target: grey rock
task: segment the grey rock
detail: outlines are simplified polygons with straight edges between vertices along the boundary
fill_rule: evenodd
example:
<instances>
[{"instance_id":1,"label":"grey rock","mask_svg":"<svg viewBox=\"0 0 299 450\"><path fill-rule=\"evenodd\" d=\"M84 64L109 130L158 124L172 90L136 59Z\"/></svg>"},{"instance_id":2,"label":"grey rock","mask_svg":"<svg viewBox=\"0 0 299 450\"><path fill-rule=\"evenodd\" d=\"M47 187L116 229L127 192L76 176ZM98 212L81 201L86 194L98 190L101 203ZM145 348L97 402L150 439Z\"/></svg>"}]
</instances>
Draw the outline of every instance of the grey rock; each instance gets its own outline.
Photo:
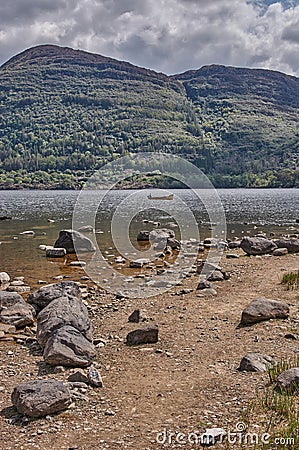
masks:
<instances>
[{"instance_id":1,"label":"grey rock","mask_svg":"<svg viewBox=\"0 0 299 450\"><path fill-rule=\"evenodd\" d=\"M140 309L137 309L133 311L128 318L128 322L138 323L146 320L146 317Z\"/></svg>"},{"instance_id":2,"label":"grey rock","mask_svg":"<svg viewBox=\"0 0 299 450\"><path fill-rule=\"evenodd\" d=\"M85 225L87 226L83 226L78 229L79 232L92 233L94 232L94 230L93 226L89 225Z\"/></svg>"},{"instance_id":3,"label":"grey rock","mask_svg":"<svg viewBox=\"0 0 299 450\"><path fill-rule=\"evenodd\" d=\"M34 309L24 301L24 300L18 293L12 292L0 291L0 322L18 327L23 327L27 325L32 325L34 321Z\"/></svg>"},{"instance_id":4,"label":"grey rock","mask_svg":"<svg viewBox=\"0 0 299 450\"><path fill-rule=\"evenodd\" d=\"M205 238L203 242L204 247L206 245L217 247L218 243L218 239L216 238Z\"/></svg>"},{"instance_id":5,"label":"grey rock","mask_svg":"<svg viewBox=\"0 0 299 450\"><path fill-rule=\"evenodd\" d=\"M212 446L216 444L218 442L222 442L226 434L225 430L221 428L209 428L211 429L206 429L204 434L200 436L200 442L202 446Z\"/></svg>"},{"instance_id":6,"label":"grey rock","mask_svg":"<svg viewBox=\"0 0 299 450\"><path fill-rule=\"evenodd\" d=\"M43 354L45 362L54 366L58 365L74 367L85 367L89 366L96 355L96 350L93 344L86 339L78 330L70 326L65 326L58 329L48 340L44 349L44 353Z\"/></svg>"},{"instance_id":7,"label":"grey rock","mask_svg":"<svg viewBox=\"0 0 299 450\"><path fill-rule=\"evenodd\" d=\"M85 383L86 385L89 384L89 380L88 377L82 369L78 369L78 370L70 375L69 376L67 380L70 382L74 382Z\"/></svg>"},{"instance_id":8,"label":"grey rock","mask_svg":"<svg viewBox=\"0 0 299 450\"><path fill-rule=\"evenodd\" d=\"M218 270L216 270L209 275L208 274L207 280L210 281L222 281L226 278L224 278L224 274L220 271Z\"/></svg>"},{"instance_id":9,"label":"grey rock","mask_svg":"<svg viewBox=\"0 0 299 450\"><path fill-rule=\"evenodd\" d=\"M275 362L274 361L271 357L257 353L252 352L243 357L240 363L239 369L237 369L241 371L254 372L264 372L268 369L266 368L273 366Z\"/></svg>"},{"instance_id":10,"label":"grey rock","mask_svg":"<svg viewBox=\"0 0 299 450\"><path fill-rule=\"evenodd\" d=\"M137 236L137 241L144 241L148 242L149 240L150 231L146 230L143 230L139 232Z\"/></svg>"},{"instance_id":11,"label":"grey rock","mask_svg":"<svg viewBox=\"0 0 299 450\"><path fill-rule=\"evenodd\" d=\"M49 380L35 380L25 383L23 383L15 387L12 394L12 402L18 411L19 413L34 417L40 417L66 410L71 403L71 396L68 387L59 381Z\"/></svg>"},{"instance_id":12,"label":"grey rock","mask_svg":"<svg viewBox=\"0 0 299 450\"><path fill-rule=\"evenodd\" d=\"M141 258L136 260L130 261L130 263L129 267L132 268L141 268L145 265L149 264L150 262L150 260L145 258Z\"/></svg>"},{"instance_id":13,"label":"grey rock","mask_svg":"<svg viewBox=\"0 0 299 450\"><path fill-rule=\"evenodd\" d=\"M74 390L84 390L84 392L86 392L87 384L85 382L73 381L74 382L69 381L68 380L67 385L71 391Z\"/></svg>"},{"instance_id":14,"label":"grey rock","mask_svg":"<svg viewBox=\"0 0 299 450\"><path fill-rule=\"evenodd\" d=\"M153 242L158 242L162 240L162 241L175 238L175 234L173 230L165 228L161 229L152 230L149 235L149 240Z\"/></svg>"},{"instance_id":15,"label":"grey rock","mask_svg":"<svg viewBox=\"0 0 299 450\"><path fill-rule=\"evenodd\" d=\"M206 289L202 289L197 295L197 297L202 297L202 298L207 296L208 297L212 297L217 296L217 291L215 289L211 288L204 288Z\"/></svg>"},{"instance_id":16,"label":"grey rock","mask_svg":"<svg viewBox=\"0 0 299 450\"><path fill-rule=\"evenodd\" d=\"M278 248L273 251L273 256L283 256L287 254L288 254L288 249L286 248Z\"/></svg>"},{"instance_id":17,"label":"grey rock","mask_svg":"<svg viewBox=\"0 0 299 450\"><path fill-rule=\"evenodd\" d=\"M291 253L295 253L299 252L299 239L297 238L281 238L276 240L275 239L275 243L278 248L287 248L288 252Z\"/></svg>"},{"instance_id":18,"label":"grey rock","mask_svg":"<svg viewBox=\"0 0 299 450\"><path fill-rule=\"evenodd\" d=\"M150 325L145 327L134 330L129 333L128 334L126 338L126 344L129 346L143 344L154 343L158 342L158 326L156 325Z\"/></svg>"},{"instance_id":19,"label":"grey rock","mask_svg":"<svg viewBox=\"0 0 299 450\"><path fill-rule=\"evenodd\" d=\"M11 286L24 286L25 284L23 280L15 280L11 282L10 285Z\"/></svg>"},{"instance_id":20,"label":"grey rock","mask_svg":"<svg viewBox=\"0 0 299 450\"><path fill-rule=\"evenodd\" d=\"M85 236L79 232L74 230L60 230L59 236L54 245L55 248L65 248L67 253L86 252L95 252L96 248L90 239Z\"/></svg>"},{"instance_id":21,"label":"grey rock","mask_svg":"<svg viewBox=\"0 0 299 450\"><path fill-rule=\"evenodd\" d=\"M238 254L230 253L226 255L226 258L229 259L238 259L240 256Z\"/></svg>"},{"instance_id":22,"label":"grey rock","mask_svg":"<svg viewBox=\"0 0 299 450\"><path fill-rule=\"evenodd\" d=\"M291 393L298 392L299 390L299 369L297 366L296 368L292 368L285 371L280 374L277 378L277 383L276 385L279 390L283 391L287 391Z\"/></svg>"},{"instance_id":23,"label":"grey rock","mask_svg":"<svg viewBox=\"0 0 299 450\"><path fill-rule=\"evenodd\" d=\"M20 285L22 286L8 286L6 290L9 292L13 292L18 293L20 294L25 293L30 291L30 286L24 285Z\"/></svg>"},{"instance_id":24,"label":"grey rock","mask_svg":"<svg viewBox=\"0 0 299 450\"><path fill-rule=\"evenodd\" d=\"M90 366L88 370L88 376L89 384L94 387L103 387L103 382L100 374L98 370L93 366Z\"/></svg>"},{"instance_id":25,"label":"grey rock","mask_svg":"<svg viewBox=\"0 0 299 450\"><path fill-rule=\"evenodd\" d=\"M167 229L157 229L150 232L145 230L140 232L137 237L137 241L146 241L156 245L154 245L156 250L164 250L167 246L167 245L173 249L180 249L180 243L175 240L175 234L173 230Z\"/></svg>"},{"instance_id":26,"label":"grey rock","mask_svg":"<svg viewBox=\"0 0 299 450\"><path fill-rule=\"evenodd\" d=\"M179 251L181 247L181 244L177 239L173 238L168 238L167 241L167 246L171 248L173 250Z\"/></svg>"},{"instance_id":27,"label":"grey rock","mask_svg":"<svg viewBox=\"0 0 299 450\"><path fill-rule=\"evenodd\" d=\"M73 281L64 281L54 284L50 284L42 287L36 291L28 295L27 299L28 303L32 304L36 311L39 312L51 302L57 298L62 297L75 297L80 298L81 294L79 287L77 283Z\"/></svg>"},{"instance_id":28,"label":"grey rock","mask_svg":"<svg viewBox=\"0 0 299 450\"><path fill-rule=\"evenodd\" d=\"M204 275L208 275L215 271L216 270L222 272L222 271L221 267L217 265L204 260L199 260L197 263L197 273Z\"/></svg>"},{"instance_id":29,"label":"grey rock","mask_svg":"<svg viewBox=\"0 0 299 450\"><path fill-rule=\"evenodd\" d=\"M260 255L272 253L273 250L277 248L277 246L274 242L263 237L244 237L241 242L240 247L244 252L250 255Z\"/></svg>"},{"instance_id":30,"label":"grey rock","mask_svg":"<svg viewBox=\"0 0 299 450\"><path fill-rule=\"evenodd\" d=\"M5 272L0 272L0 284L5 284L9 283L10 279L10 276Z\"/></svg>"},{"instance_id":31,"label":"grey rock","mask_svg":"<svg viewBox=\"0 0 299 450\"><path fill-rule=\"evenodd\" d=\"M233 241L228 243L228 248L231 249L235 249L240 248L241 242L242 241L237 240L239 241Z\"/></svg>"},{"instance_id":32,"label":"grey rock","mask_svg":"<svg viewBox=\"0 0 299 450\"><path fill-rule=\"evenodd\" d=\"M284 338L292 340L297 340L298 338L299 337L295 334L291 333L286 333L288 334L285 334Z\"/></svg>"},{"instance_id":33,"label":"grey rock","mask_svg":"<svg viewBox=\"0 0 299 450\"><path fill-rule=\"evenodd\" d=\"M242 325L247 325L257 323L266 320L282 318L283 320L289 316L289 307L287 304L274 300L263 298L259 298L254 300L246 307L242 313L241 322Z\"/></svg>"},{"instance_id":34,"label":"grey rock","mask_svg":"<svg viewBox=\"0 0 299 450\"><path fill-rule=\"evenodd\" d=\"M61 297L54 300L37 315L37 340L41 346L45 346L47 341L54 331L66 325L69 325L81 332L90 342L93 338L92 331L92 324L88 314L87 308L80 299L73 297Z\"/></svg>"},{"instance_id":35,"label":"grey rock","mask_svg":"<svg viewBox=\"0 0 299 450\"><path fill-rule=\"evenodd\" d=\"M126 261L126 259L121 256L117 256L119 257L115 258L114 262L118 264L124 264Z\"/></svg>"},{"instance_id":36,"label":"grey rock","mask_svg":"<svg viewBox=\"0 0 299 450\"><path fill-rule=\"evenodd\" d=\"M209 281L205 279L200 281L197 287L197 290L209 289L212 288L212 283Z\"/></svg>"},{"instance_id":37,"label":"grey rock","mask_svg":"<svg viewBox=\"0 0 299 450\"><path fill-rule=\"evenodd\" d=\"M54 248L50 249L47 249L46 252L46 257L53 258L60 258L65 256L66 254L66 249L64 248Z\"/></svg>"}]
</instances>

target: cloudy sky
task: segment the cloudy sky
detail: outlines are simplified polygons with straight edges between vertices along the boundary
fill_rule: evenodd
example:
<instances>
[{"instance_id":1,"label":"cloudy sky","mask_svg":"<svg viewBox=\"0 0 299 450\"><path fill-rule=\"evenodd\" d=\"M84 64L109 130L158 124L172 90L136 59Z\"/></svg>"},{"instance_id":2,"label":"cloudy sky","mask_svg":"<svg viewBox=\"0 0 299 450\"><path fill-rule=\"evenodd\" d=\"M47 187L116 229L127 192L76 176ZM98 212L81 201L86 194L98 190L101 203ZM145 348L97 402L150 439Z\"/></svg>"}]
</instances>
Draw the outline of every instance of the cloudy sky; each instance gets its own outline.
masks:
<instances>
[{"instance_id":1,"label":"cloudy sky","mask_svg":"<svg viewBox=\"0 0 299 450\"><path fill-rule=\"evenodd\" d=\"M0 0L0 64L24 49L39 44L50 43L77 48L129 61L135 64L171 74L213 63L238 66L261 67L280 71L299 76L299 0L274 1L270 0Z\"/></svg>"}]
</instances>

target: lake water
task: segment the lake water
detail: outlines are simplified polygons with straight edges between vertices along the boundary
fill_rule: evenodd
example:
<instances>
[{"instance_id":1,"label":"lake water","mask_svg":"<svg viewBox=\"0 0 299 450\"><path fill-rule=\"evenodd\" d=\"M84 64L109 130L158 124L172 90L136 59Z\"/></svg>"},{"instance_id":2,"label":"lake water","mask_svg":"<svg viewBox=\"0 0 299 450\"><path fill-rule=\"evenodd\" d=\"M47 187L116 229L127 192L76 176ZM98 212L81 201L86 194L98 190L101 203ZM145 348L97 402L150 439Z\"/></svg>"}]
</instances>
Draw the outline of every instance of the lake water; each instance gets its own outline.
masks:
<instances>
[{"instance_id":1,"label":"lake water","mask_svg":"<svg viewBox=\"0 0 299 450\"><path fill-rule=\"evenodd\" d=\"M23 276L31 286L35 286L40 279L51 282L54 276L69 275L74 279L79 279L84 273L82 269L69 267L69 262L75 260L75 256L71 255L64 259L49 260L39 248L40 244L53 245L61 229L67 229L72 227L73 212L79 195L79 191L0 191L0 216L11 216L12 220L0 221L0 271L6 271L12 276ZM155 190L132 191L122 190L120 191L99 192L93 191L89 192L77 216L77 225L91 223L92 216L96 214L95 227L98 232L96 236L102 251L113 261L117 254L111 234L111 219L117 214L118 219L113 237L119 238L125 234L128 227L133 247L140 248L136 243L137 232L144 229L151 230L158 225L142 222L147 220L161 223L161 227L172 227L179 239L181 226L176 226L182 219L188 229L189 225L189 211L195 219L201 239L211 235L211 225L208 212L218 221L219 202L214 193L208 190L195 193L189 190L174 190L175 201L148 200L147 196L150 192L155 196ZM295 220L299 218L299 189L219 189L218 193L226 220L227 237L232 238L257 233L258 231L273 232L277 234L297 232L299 227ZM35 237L19 235L25 230L34 230ZM225 237L224 223L220 231ZM49 224L48 219L54 220ZM195 237L191 233L188 237Z\"/></svg>"}]
</instances>

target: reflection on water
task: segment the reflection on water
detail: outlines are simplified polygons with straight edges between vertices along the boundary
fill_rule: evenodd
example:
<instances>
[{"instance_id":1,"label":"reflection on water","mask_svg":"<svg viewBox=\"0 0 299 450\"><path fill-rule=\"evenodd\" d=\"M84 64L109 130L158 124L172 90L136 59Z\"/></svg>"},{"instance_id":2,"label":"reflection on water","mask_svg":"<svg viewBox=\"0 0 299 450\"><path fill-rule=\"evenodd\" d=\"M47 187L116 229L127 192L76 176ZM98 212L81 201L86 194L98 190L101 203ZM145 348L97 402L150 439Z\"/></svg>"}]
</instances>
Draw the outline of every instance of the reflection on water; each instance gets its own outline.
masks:
<instances>
[{"instance_id":1,"label":"reflection on water","mask_svg":"<svg viewBox=\"0 0 299 450\"><path fill-rule=\"evenodd\" d=\"M45 253L38 249L40 244L53 245L61 229L71 228L73 211L79 191L0 191L0 216L6 215L11 216L13 220L0 222L0 271L6 271L13 276L23 275L31 286L41 279L50 282L54 276L70 274L75 279L79 279L84 273L81 269L69 267L68 263L76 258L70 255L64 260L50 260L45 258ZM299 189L227 189L218 191L226 216L228 238L254 233L260 230L273 231L277 233L289 232L299 226L296 221L299 217ZM115 251L111 235L111 219L117 207L130 195L134 203L133 191L110 191L108 192L91 192L86 202L86 211L97 210L96 220L97 240L102 250L108 255L114 255ZM147 220L160 223L162 228L171 226L177 234L178 229L172 215L171 207L175 208L175 203L167 202L168 211L165 211L165 201L154 201L143 211L138 203L139 212L133 218L130 224L130 232L132 243L138 249L135 238L141 229L153 229L154 225L142 222ZM201 239L207 237L211 234L209 219L204 204L209 204L209 208L213 209L213 195L207 190L198 192L198 197L190 189L173 191L192 211L197 221ZM35 237L19 235L26 230L35 230ZM144 198L152 191L144 191ZM122 213L125 224L126 210ZM136 202L140 202L140 197L136 196ZM55 220L51 224L48 219ZM112 261L115 256L110 256Z\"/></svg>"}]
</instances>

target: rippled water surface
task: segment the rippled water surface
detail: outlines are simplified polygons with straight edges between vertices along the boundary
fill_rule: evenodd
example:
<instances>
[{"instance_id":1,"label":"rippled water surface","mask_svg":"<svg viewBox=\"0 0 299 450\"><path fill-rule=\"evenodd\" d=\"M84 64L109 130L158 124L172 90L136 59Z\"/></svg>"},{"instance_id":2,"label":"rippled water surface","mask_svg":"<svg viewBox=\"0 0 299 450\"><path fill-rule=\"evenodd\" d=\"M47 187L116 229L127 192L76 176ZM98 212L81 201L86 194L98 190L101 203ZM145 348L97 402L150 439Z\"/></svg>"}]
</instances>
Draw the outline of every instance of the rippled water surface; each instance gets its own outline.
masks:
<instances>
[{"instance_id":1,"label":"rippled water surface","mask_svg":"<svg viewBox=\"0 0 299 450\"><path fill-rule=\"evenodd\" d=\"M84 274L81 269L70 269L68 262L76 258L69 256L64 260L48 260L39 248L40 244L53 245L61 229L71 228L73 211L79 192L75 191L0 191L0 216L12 216L11 220L0 221L0 271L7 271L13 276L25 275L27 282L34 285L39 279L51 281L54 276L71 273L72 278L79 278ZM212 228L207 210L217 222L219 205L212 191L206 190L195 193L189 190L174 190L175 197L174 201L148 200L147 196L150 192L155 196L154 190L134 191L90 192L80 211L82 215L82 224L86 224L90 214L97 211L95 227L98 232L97 240L106 254L116 254L111 236L111 220L117 210L118 226L115 233L126 235L126 227L128 222L132 242L136 241L137 233L144 228L150 230L157 225L143 223L144 219L160 223L164 227L172 226L180 238L178 228L174 225L183 217L187 220L187 212L191 211L197 223L201 238L209 236ZM299 217L299 189L219 189L218 193L226 219L228 237L241 236L259 231L274 232L278 234L285 232L291 233L297 230L299 226L296 222ZM19 235L25 230L34 230L35 237ZM55 221L50 223L48 219Z\"/></svg>"}]
</instances>

